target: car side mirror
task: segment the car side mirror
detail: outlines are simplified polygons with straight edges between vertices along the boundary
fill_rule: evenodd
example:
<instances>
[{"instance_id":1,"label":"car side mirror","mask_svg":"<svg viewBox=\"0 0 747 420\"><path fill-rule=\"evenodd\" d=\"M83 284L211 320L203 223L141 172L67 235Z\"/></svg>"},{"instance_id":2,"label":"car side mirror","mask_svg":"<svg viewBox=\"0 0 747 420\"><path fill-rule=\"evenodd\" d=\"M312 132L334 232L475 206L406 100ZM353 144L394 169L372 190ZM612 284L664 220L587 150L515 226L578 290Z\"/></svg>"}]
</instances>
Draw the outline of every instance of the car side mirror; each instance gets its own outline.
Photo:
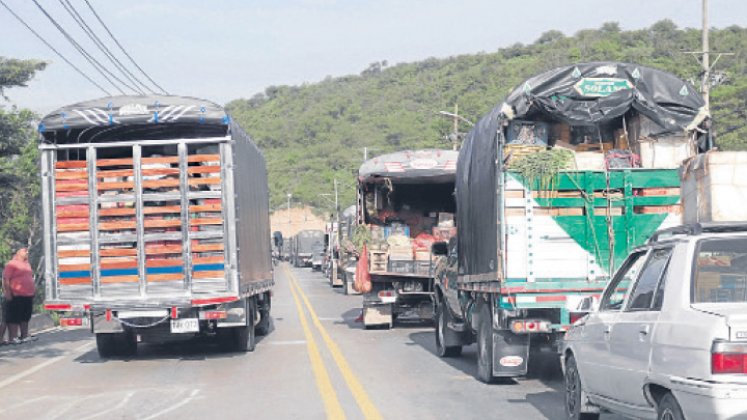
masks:
<instances>
[{"instance_id":1,"label":"car side mirror","mask_svg":"<svg viewBox=\"0 0 747 420\"><path fill-rule=\"evenodd\" d=\"M431 251L432 254L438 256L444 256L448 255L448 244L445 242L436 242L432 244Z\"/></svg>"}]
</instances>

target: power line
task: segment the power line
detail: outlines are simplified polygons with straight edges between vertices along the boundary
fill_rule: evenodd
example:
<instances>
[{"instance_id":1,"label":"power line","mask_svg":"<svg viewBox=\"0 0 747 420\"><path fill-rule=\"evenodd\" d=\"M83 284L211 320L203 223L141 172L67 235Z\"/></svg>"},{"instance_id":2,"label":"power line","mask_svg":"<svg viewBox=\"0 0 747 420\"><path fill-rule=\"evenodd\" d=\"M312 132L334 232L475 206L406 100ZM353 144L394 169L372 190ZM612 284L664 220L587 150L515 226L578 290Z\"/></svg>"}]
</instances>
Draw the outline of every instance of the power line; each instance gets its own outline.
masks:
<instances>
[{"instance_id":1,"label":"power line","mask_svg":"<svg viewBox=\"0 0 747 420\"><path fill-rule=\"evenodd\" d=\"M103 21L88 0L84 0L87 5L99 22L104 28L109 35L114 41L120 49L128 58L149 81L160 90L165 94L170 94L154 81L136 62L127 52L121 44L109 29L107 25Z\"/></svg>"},{"instance_id":2,"label":"power line","mask_svg":"<svg viewBox=\"0 0 747 420\"><path fill-rule=\"evenodd\" d=\"M153 91L130 72L110 50L90 27L82 16L78 12L69 0L59 0L59 2L68 13L76 22L80 28L84 31L89 38L119 71L122 75L130 81L138 92L142 94L146 94L141 88L141 86L153 93Z\"/></svg>"},{"instance_id":3,"label":"power line","mask_svg":"<svg viewBox=\"0 0 747 420\"><path fill-rule=\"evenodd\" d=\"M125 95L125 93L120 86L113 82L107 75L107 74L128 88L136 92L137 91L112 73L92 56L65 31L62 27L41 5L37 0L32 0L35 4L48 19L63 35L73 46L103 77L123 95Z\"/></svg>"},{"instance_id":4,"label":"power line","mask_svg":"<svg viewBox=\"0 0 747 420\"><path fill-rule=\"evenodd\" d=\"M76 66L56 49L32 28L19 16L2 0L0 0L0 4L6 8L16 19L30 31L41 41L48 47L58 56L68 64L77 72L92 84L98 88L102 91L108 96L112 96L111 93L104 88L85 73Z\"/></svg>"}]
</instances>

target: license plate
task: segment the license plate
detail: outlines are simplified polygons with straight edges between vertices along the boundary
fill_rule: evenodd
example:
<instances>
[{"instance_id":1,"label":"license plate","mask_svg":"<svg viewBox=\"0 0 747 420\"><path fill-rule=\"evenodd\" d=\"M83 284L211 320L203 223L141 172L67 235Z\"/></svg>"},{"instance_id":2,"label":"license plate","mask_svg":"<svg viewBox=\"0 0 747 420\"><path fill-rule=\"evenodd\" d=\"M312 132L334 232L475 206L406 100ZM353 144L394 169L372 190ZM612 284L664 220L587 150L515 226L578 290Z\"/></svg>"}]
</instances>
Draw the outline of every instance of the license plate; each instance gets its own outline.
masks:
<instances>
[{"instance_id":1,"label":"license plate","mask_svg":"<svg viewBox=\"0 0 747 420\"><path fill-rule=\"evenodd\" d=\"M177 319L171 320L171 333L195 333L199 332L199 322L197 318L184 318L182 319Z\"/></svg>"}]
</instances>

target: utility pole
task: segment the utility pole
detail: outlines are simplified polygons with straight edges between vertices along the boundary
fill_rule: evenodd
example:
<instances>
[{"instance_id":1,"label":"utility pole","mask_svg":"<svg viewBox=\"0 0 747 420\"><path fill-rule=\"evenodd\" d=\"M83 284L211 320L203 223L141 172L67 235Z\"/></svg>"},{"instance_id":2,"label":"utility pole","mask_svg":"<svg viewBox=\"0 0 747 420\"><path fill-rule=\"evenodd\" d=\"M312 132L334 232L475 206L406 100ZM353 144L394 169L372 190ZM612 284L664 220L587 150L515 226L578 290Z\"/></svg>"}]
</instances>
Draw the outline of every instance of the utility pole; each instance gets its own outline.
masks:
<instances>
[{"instance_id":1,"label":"utility pole","mask_svg":"<svg viewBox=\"0 0 747 420\"><path fill-rule=\"evenodd\" d=\"M702 49L703 53L702 60L703 76L701 88L702 93L705 104L706 110L710 111L709 101L710 81L709 33L708 18L708 0L702 0Z\"/></svg>"},{"instance_id":2,"label":"utility pole","mask_svg":"<svg viewBox=\"0 0 747 420\"><path fill-rule=\"evenodd\" d=\"M368 157L368 148L366 147L364 147L364 162L368 160L367 155Z\"/></svg>"}]
</instances>

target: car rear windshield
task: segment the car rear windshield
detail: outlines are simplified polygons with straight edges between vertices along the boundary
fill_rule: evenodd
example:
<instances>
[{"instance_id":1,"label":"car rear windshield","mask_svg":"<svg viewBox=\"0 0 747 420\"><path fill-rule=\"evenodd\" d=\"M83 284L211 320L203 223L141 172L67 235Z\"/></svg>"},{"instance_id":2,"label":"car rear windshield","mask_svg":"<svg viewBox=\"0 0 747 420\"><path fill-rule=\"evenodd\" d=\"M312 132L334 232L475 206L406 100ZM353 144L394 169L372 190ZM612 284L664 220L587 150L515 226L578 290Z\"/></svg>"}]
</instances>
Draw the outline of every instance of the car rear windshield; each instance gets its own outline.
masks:
<instances>
[{"instance_id":1,"label":"car rear windshield","mask_svg":"<svg viewBox=\"0 0 747 420\"><path fill-rule=\"evenodd\" d=\"M692 302L697 303L724 302L747 302L747 238L708 239L699 242L694 263L692 289Z\"/></svg>"}]
</instances>

